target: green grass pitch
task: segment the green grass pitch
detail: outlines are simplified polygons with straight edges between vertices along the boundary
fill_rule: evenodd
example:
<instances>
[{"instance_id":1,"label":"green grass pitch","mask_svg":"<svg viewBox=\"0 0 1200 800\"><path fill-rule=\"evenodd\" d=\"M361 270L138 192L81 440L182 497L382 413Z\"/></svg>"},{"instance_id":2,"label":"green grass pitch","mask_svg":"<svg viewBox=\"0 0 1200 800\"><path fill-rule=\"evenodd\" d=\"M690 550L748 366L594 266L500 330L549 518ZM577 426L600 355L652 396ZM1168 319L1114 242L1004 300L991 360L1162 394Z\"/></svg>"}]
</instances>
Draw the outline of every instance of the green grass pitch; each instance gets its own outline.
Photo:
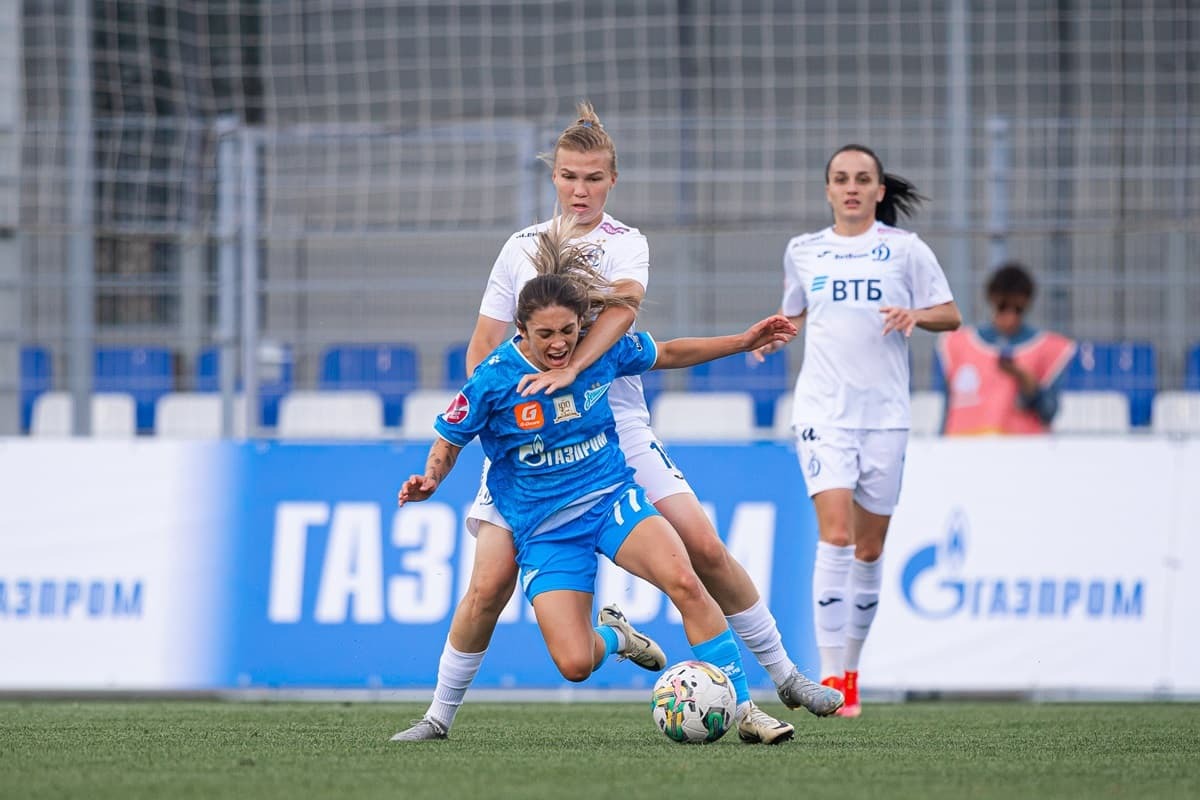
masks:
<instances>
[{"instance_id":1,"label":"green grass pitch","mask_svg":"<svg viewBox=\"0 0 1200 800\"><path fill-rule=\"evenodd\" d=\"M653 727L648 703L468 703L447 741L398 745L387 738L423 712L424 704L179 701L88 701L0 700L0 798L402 798L562 798L566 800L644 798L870 798L1200 798L1200 705L1181 703L1044 704L955 702L866 705L861 719L818 719L774 705L765 707L797 724L794 741L774 747L742 745L733 732L711 746L672 744Z\"/></svg>"}]
</instances>

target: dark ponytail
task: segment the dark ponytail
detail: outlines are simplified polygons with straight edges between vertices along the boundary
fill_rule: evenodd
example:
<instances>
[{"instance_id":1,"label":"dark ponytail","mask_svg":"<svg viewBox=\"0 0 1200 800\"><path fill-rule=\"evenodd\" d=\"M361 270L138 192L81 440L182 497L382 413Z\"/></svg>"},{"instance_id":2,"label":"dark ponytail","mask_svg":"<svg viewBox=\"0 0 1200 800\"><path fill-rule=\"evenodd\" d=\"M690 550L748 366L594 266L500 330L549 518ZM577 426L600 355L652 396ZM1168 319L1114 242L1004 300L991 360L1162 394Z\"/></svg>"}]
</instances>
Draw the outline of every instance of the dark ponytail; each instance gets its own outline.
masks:
<instances>
[{"instance_id":1,"label":"dark ponytail","mask_svg":"<svg viewBox=\"0 0 1200 800\"><path fill-rule=\"evenodd\" d=\"M885 195L876 208L876 218L888 226L895 226L900 216L912 217L920 205L929 199L917 191L915 185L901 176L885 172L881 160L874 151L864 145L854 144L846 144L832 154L825 168L825 182L829 184L829 172L833 158L843 152L854 151L866 154L874 161L881 183L885 188Z\"/></svg>"}]
</instances>

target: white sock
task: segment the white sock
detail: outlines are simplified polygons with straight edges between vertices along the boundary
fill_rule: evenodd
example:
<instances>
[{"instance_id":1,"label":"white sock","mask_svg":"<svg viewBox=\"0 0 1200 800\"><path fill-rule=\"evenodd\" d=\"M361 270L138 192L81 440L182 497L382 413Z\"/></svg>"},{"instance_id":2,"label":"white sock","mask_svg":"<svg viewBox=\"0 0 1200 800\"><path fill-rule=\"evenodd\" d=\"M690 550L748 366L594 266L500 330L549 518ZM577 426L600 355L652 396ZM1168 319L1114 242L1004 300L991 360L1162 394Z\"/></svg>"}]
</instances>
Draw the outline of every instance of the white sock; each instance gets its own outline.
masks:
<instances>
[{"instance_id":1,"label":"white sock","mask_svg":"<svg viewBox=\"0 0 1200 800\"><path fill-rule=\"evenodd\" d=\"M791 675L795 668L783 645L781 636L775 619L761 598L744 611L726 617L732 630L755 656L760 665L767 671L776 686L780 685Z\"/></svg>"},{"instance_id":2,"label":"white sock","mask_svg":"<svg viewBox=\"0 0 1200 800\"><path fill-rule=\"evenodd\" d=\"M813 575L814 617L816 639L820 657L822 678L833 676L841 677L845 669L846 623L849 616L847 606L849 587L849 576L854 550L853 545L840 546L818 541Z\"/></svg>"},{"instance_id":3,"label":"white sock","mask_svg":"<svg viewBox=\"0 0 1200 800\"><path fill-rule=\"evenodd\" d=\"M443 724L448 730L453 723L454 718L463 702L466 693L478 672L487 650L477 653L462 653L453 648L447 639L439 663L434 698L426 714Z\"/></svg>"},{"instance_id":4,"label":"white sock","mask_svg":"<svg viewBox=\"0 0 1200 800\"><path fill-rule=\"evenodd\" d=\"M862 649L877 611L882 579L882 557L871 563L854 559L850 574L850 593L851 599L848 625L846 634L845 667L846 671L858 671L859 661Z\"/></svg>"}]
</instances>

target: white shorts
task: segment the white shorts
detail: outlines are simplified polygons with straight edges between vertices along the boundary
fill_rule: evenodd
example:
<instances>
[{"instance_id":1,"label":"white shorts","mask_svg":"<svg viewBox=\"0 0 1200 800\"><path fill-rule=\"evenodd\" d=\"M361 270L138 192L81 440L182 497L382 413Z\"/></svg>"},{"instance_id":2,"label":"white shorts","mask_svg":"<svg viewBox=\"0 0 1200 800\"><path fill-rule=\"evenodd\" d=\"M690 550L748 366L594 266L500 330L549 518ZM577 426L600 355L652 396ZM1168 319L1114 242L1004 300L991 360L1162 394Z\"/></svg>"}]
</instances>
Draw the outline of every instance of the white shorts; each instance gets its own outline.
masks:
<instances>
[{"instance_id":1,"label":"white shorts","mask_svg":"<svg viewBox=\"0 0 1200 800\"><path fill-rule=\"evenodd\" d=\"M867 511L882 516L891 516L898 502L902 479L908 434L908 429L847 429L828 426L814 426L796 425L795 429L797 454L810 497L820 492L831 489L853 489L855 501Z\"/></svg>"},{"instance_id":2,"label":"white shorts","mask_svg":"<svg viewBox=\"0 0 1200 800\"><path fill-rule=\"evenodd\" d=\"M665 448L649 426L636 426L619 432L619 441L627 463L635 472L634 479L644 490L647 498L653 505L666 497L681 493L695 493L681 471L672 461ZM466 519L466 528L473 535L477 535L480 522L487 522L511 531L511 527L503 518L493 501L486 484L486 478L490 462L485 458L479 491Z\"/></svg>"}]
</instances>

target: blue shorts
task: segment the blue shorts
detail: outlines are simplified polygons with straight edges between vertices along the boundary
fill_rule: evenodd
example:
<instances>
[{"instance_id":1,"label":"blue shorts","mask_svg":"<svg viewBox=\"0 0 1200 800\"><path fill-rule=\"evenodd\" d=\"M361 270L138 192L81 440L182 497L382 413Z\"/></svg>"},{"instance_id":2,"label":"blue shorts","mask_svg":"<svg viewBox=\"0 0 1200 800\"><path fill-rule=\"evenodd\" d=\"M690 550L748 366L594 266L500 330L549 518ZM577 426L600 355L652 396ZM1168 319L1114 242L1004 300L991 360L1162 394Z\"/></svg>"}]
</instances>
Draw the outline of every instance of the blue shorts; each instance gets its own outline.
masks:
<instances>
[{"instance_id":1,"label":"blue shorts","mask_svg":"<svg viewBox=\"0 0 1200 800\"><path fill-rule=\"evenodd\" d=\"M600 500L581 516L559 527L538 534L518 545L517 561L519 566L522 589L529 600L544 592L564 589L594 593L597 570L597 551L613 559L633 528L645 518L659 514L647 499L643 489L635 482L629 481Z\"/></svg>"}]
</instances>

